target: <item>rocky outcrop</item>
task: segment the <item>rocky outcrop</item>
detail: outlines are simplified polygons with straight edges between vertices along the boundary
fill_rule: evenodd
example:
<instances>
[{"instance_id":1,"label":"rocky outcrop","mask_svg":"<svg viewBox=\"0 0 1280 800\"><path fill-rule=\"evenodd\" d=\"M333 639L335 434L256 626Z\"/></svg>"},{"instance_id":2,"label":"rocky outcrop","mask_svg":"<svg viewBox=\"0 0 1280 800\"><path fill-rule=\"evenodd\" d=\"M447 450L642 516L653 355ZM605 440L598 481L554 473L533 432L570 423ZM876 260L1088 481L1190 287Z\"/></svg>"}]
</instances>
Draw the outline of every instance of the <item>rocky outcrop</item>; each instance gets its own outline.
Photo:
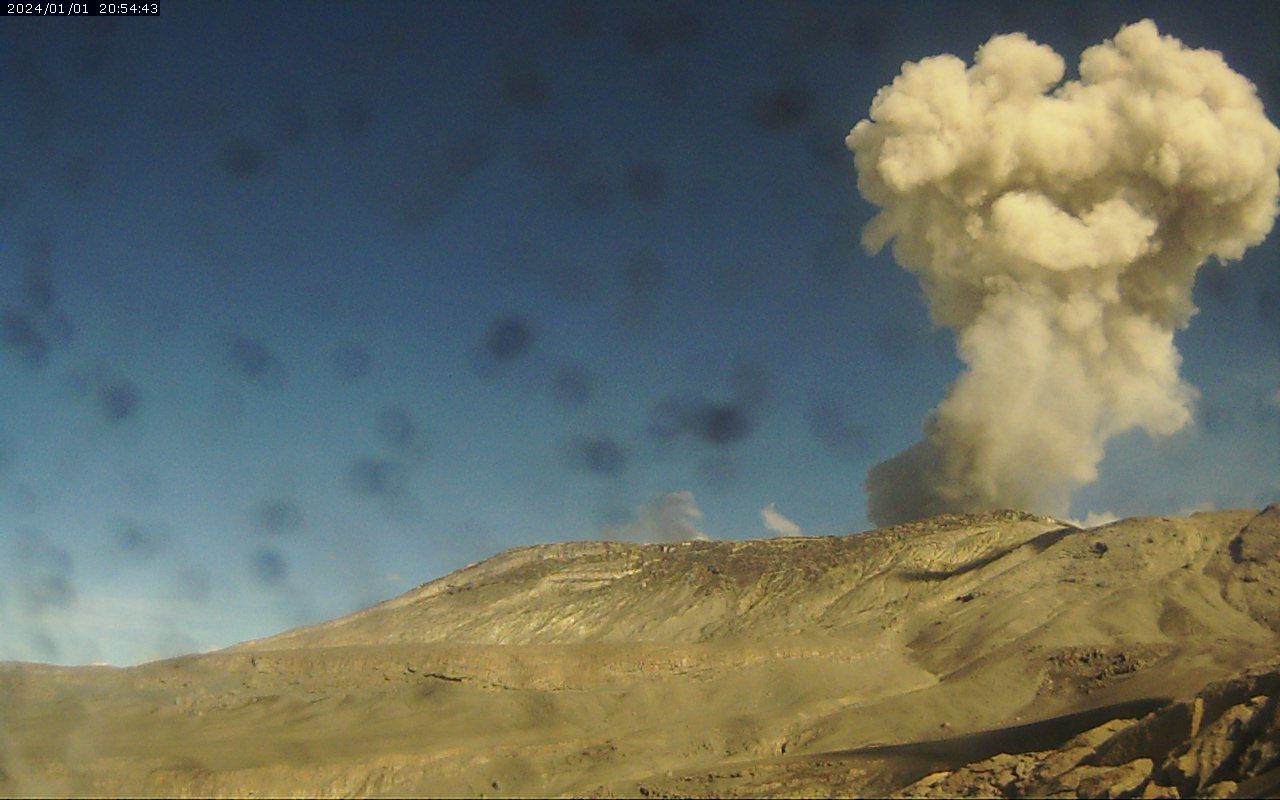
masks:
<instances>
[{"instance_id":1,"label":"rocky outcrop","mask_svg":"<svg viewBox=\"0 0 1280 800\"><path fill-rule=\"evenodd\" d=\"M1248 797L1274 793L1280 783L1280 663L1274 660L1232 678L1212 683L1191 698L1177 701L1138 720L1116 719L1075 737L1057 749L1013 754L1002 753L954 770L933 773L898 791L894 796L908 798L957 797L1085 797L1121 798Z\"/></svg>"},{"instance_id":2,"label":"rocky outcrop","mask_svg":"<svg viewBox=\"0 0 1280 800\"><path fill-rule=\"evenodd\" d=\"M1280 502L1270 505L1245 525L1228 543L1229 560L1223 560L1219 573L1228 585L1224 596L1237 607L1248 609L1252 617L1275 632L1280 632Z\"/></svg>"}]
</instances>

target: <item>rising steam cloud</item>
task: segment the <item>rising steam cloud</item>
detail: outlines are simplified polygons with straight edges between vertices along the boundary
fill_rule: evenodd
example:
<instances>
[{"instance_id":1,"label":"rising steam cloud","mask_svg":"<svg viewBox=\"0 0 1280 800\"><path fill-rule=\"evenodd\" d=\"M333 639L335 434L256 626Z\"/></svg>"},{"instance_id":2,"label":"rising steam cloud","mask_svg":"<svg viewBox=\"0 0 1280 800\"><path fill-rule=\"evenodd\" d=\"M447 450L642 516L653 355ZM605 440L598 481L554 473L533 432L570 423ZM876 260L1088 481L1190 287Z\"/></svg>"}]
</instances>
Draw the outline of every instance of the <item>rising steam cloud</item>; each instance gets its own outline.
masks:
<instances>
[{"instance_id":1,"label":"rising steam cloud","mask_svg":"<svg viewBox=\"0 0 1280 800\"><path fill-rule=\"evenodd\" d=\"M636 508L634 519L625 525L605 527L604 538L611 539L636 540L649 543L705 540L709 537L697 526L702 514L691 491L681 490L663 494Z\"/></svg>"},{"instance_id":2,"label":"rising steam cloud","mask_svg":"<svg viewBox=\"0 0 1280 800\"><path fill-rule=\"evenodd\" d=\"M978 50L972 67L950 54L907 63L845 140L855 155L859 191L882 209L864 230L864 246L873 253L892 241L895 260L919 278L934 322L954 329L965 370L925 421L922 441L872 468L867 476L868 516L878 526L941 512L1013 507L1064 515L1073 490L1094 480L1108 438L1138 426L1153 435L1170 435L1190 422L1196 390L1181 380L1173 335L1196 312L1190 296L1197 268L1210 257L1232 261L1266 237L1276 217L1280 131L1267 119L1252 83L1229 68L1218 52L1188 48L1144 19L1081 54L1078 79L1062 83L1065 63L1054 51L1019 34L995 36Z\"/></svg>"}]
</instances>

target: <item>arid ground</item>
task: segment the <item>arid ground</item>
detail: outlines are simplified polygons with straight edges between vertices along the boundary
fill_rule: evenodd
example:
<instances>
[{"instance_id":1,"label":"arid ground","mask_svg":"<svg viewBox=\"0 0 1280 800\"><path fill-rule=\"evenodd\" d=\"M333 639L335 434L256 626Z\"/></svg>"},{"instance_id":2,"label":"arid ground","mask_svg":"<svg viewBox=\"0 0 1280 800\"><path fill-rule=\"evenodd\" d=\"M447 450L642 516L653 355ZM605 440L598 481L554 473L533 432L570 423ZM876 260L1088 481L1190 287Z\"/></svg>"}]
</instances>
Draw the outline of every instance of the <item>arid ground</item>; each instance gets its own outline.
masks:
<instances>
[{"instance_id":1,"label":"arid ground","mask_svg":"<svg viewBox=\"0 0 1280 800\"><path fill-rule=\"evenodd\" d=\"M123 668L0 663L0 795L331 796L740 796L885 795L1229 796L1273 792L1280 760L1280 505L1170 517L1131 518L1088 530L1017 511L945 516L850 536L654 544L574 542L513 549L352 615L218 651Z\"/></svg>"}]
</instances>

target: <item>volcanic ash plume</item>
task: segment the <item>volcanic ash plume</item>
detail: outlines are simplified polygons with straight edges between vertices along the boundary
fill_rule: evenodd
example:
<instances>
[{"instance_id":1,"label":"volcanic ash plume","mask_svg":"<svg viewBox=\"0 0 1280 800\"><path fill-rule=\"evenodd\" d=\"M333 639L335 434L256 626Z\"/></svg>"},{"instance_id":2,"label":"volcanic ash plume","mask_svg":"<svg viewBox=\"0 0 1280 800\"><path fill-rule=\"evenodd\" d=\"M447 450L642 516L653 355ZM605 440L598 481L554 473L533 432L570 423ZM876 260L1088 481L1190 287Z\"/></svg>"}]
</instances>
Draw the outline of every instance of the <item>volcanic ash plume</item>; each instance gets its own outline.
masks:
<instances>
[{"instance_id":1,"label":"volcanic ash plume","mask_svg":"<svg viewBox=\"0 0 1280 800\"><path fill-rule=\"evenodd\" d=\"M941 512L1012 507L1063 515L1073 489L1093 481L1108 437L1137 426L1154 435L1170 435L1190 422L1195 390L1180 380L1173 335L1195 312L1190 295L1196 270L1207 258L1232 261L1265 238L1276 218L1280 132L1267 118L1251 82L1230 69L1217 52L1186 48L1145 19L1081 54L1078 80L1063 82L1064 62L1054 51L1019 34L995 36L978 50L972 67L947 54L904 65L901 74L874 97L869 120L859 121L845 141L854 154L860 192L882 209L864 230L864 246L873 253L892 240L895 259L920 279L934 323L953 328L966 369L925 421L922 441L872 468L867 479L869 518L879 526Z\"/></svg>"}]
</instances>

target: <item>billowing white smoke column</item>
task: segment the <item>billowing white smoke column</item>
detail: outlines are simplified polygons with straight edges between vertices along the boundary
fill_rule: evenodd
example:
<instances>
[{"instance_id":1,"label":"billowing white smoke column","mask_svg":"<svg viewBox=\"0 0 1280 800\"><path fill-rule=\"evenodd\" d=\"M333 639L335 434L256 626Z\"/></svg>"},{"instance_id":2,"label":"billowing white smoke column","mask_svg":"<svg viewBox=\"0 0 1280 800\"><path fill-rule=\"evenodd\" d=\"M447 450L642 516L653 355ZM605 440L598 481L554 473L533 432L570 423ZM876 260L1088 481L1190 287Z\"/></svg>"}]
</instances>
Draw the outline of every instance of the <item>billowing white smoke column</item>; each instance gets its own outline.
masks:
<instances>
[{"instance_id":1,"label":"billowing white smoke column","mask_svg":"<svg viewBox=\"0 0 1280 800\"><path fill-rule=\"evenodd\" d=\"M1270 232L1277 209L1280 131L1267 119L1252 83L1230 69L1217 52L1187 48L1145 19L1081 54L1080 79L1062 83L1065 63L1056 53L1021 34L995 36L978 50L973 67L948 54L906 64L892 84L879 90L869 113L848 135L862 195L882 209L864 231L864 246L874 253L892 240L895 259L919 278L934 322L953 328L966 369L925 422L922 441L872 468L867 479L869 518L879 526L940 512L1012 507L1065 515L1072 490L1093 480L1108 437L1136 426L1154 435L1168 435L1189 423L1196 390L1181 381L1173 334L1196 311L1190 300L1195 271L1207 258L1236 259Z\"/></svg>"}]
</instances>

